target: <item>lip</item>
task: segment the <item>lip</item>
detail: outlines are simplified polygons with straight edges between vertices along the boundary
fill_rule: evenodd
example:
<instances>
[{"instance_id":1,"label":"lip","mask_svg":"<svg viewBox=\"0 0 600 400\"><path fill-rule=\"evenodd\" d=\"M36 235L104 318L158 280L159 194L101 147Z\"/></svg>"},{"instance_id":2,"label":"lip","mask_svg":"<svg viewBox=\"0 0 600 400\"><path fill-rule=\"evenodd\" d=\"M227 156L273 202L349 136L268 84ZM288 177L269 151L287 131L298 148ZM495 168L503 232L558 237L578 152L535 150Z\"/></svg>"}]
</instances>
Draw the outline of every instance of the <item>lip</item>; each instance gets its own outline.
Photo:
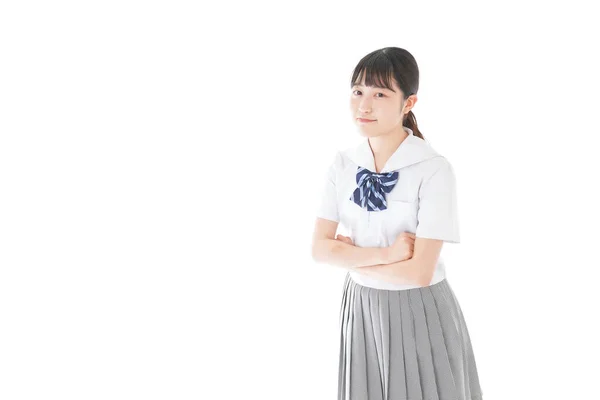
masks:
<instances>
[{"instance_id":1,"label":"lip","mask_svg":"<svg viewBox=\"0 0 600 400\"><path fill-rule=\"evenodd\" d=\"M374 122L375 120L368 119L358 118L357 119L358 121L364 123Z\"/></svg>"}]
</instances>

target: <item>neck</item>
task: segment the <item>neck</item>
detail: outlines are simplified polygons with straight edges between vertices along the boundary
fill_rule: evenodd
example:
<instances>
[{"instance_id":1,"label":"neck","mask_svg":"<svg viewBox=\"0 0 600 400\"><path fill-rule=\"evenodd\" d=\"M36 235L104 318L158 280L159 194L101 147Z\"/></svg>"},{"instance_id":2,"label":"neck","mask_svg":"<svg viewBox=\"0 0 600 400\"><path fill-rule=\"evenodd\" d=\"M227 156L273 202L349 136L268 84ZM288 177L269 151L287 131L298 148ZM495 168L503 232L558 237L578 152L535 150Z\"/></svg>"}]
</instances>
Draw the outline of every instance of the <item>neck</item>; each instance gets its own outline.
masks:
<instances>
[{"instance_id":1,"label":"neck","mask_svg":"<svg viewBox=\"0 0 600 400\"><path fill-rule=\"evenodd\" d=\"M383 168L390 157L398 148L401 144L410 134L402 128L401 132L394 131L387 134L369 138L369 144L374 158L376 170L379 173Z\"/></svg>"},{"instance_id":2,"label":"neck","mask_svg":"<svg viewBox=\"0 0 600 400\"><path fill-rule=\"evenodd\" d=\"M402 128L401 132L395 131L375 137L371 137L368 139L372 151L374 155L379 156L385 157L387 155L388 157L396 151L399 146L410 134L403 129Z\"/></svg>"}]
</instances>

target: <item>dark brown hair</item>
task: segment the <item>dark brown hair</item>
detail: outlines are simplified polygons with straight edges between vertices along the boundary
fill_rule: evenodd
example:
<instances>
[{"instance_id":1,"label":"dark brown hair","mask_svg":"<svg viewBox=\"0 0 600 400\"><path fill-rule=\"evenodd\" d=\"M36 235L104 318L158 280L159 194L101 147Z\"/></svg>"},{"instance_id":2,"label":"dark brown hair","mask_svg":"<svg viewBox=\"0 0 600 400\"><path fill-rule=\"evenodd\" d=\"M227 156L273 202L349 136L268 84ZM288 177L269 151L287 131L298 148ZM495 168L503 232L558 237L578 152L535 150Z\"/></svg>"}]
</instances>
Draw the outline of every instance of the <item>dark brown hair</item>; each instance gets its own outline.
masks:
<instances>
[{"instance_id":1,"label":"dark brown hair","mask_svg":"<svg viewBox=\"0 0 600 400\"><path fill-rule=\"evenodd\" d=\"M402 105L410 95L417 93L419 84L419 70L415 59L407 50L396 47L386 47L374 51L368 54L361 59L356 66L352 75L351 86L360 83L364 74L366 74L365 85L370 86L386 88L394 91L391 81L394 80L403 93ZM403 116L403 125L409 128L413 131L414 135L424 139L423 135L418 128L417 121L414 114L411 109L408 113Z\"/></svg>"}]
</instances>

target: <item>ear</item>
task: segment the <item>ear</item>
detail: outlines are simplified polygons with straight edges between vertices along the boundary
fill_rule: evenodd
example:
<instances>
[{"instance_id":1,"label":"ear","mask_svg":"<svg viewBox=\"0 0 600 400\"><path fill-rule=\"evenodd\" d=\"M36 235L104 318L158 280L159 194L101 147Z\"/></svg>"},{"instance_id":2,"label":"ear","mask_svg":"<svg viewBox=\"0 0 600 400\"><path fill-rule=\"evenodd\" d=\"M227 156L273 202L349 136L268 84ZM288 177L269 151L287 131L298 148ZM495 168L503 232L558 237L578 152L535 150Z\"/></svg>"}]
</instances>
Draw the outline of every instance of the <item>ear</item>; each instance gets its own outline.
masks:
<instances>
[{"instance_id":1,"label":"ear","mask_svg":"<svg viewBox=\"0 0 600 400\"><path fill-rule=\"evenodd\" d=\"M405 104L403 110L403 114L407 114L415 105L418 100L418 98L416 94L412 94L414 95L411 95L406 99Z\"/></svg>"}]
</instances>

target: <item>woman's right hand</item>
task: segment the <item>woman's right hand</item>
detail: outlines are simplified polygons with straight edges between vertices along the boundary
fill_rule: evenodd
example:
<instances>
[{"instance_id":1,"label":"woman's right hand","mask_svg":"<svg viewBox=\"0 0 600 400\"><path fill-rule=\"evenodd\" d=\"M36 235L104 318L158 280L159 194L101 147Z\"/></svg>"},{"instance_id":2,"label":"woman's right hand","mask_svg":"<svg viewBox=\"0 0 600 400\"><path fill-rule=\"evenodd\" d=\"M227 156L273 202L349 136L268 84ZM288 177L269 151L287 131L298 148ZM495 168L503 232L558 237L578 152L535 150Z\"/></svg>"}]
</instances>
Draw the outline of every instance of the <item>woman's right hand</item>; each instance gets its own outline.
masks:
<instances>
[{"instance_id":1,"label":"woman's right hand","mask_svg":"<svg viewBox=\"0 0 600 400\"><path fill-rule=\"evenodd\" d=\"M414 248L415 234L408 232L402 232L396 239L392 245L387 247L388 255L388 263L392 263L409 259L413 257Z\"/></svg>"},{"instance_id":2,"label":"woman's right hand","mask_svg":"<svg viewBox=\"0 0 600 400\"><path fill-rule=\"evenodd\" d=\"M351 238L343 235L338 234L337 236L336 234L336 240L339 240L348 244L353 245L355 245L354 244Z\"/></svg>"}]
</instances>

